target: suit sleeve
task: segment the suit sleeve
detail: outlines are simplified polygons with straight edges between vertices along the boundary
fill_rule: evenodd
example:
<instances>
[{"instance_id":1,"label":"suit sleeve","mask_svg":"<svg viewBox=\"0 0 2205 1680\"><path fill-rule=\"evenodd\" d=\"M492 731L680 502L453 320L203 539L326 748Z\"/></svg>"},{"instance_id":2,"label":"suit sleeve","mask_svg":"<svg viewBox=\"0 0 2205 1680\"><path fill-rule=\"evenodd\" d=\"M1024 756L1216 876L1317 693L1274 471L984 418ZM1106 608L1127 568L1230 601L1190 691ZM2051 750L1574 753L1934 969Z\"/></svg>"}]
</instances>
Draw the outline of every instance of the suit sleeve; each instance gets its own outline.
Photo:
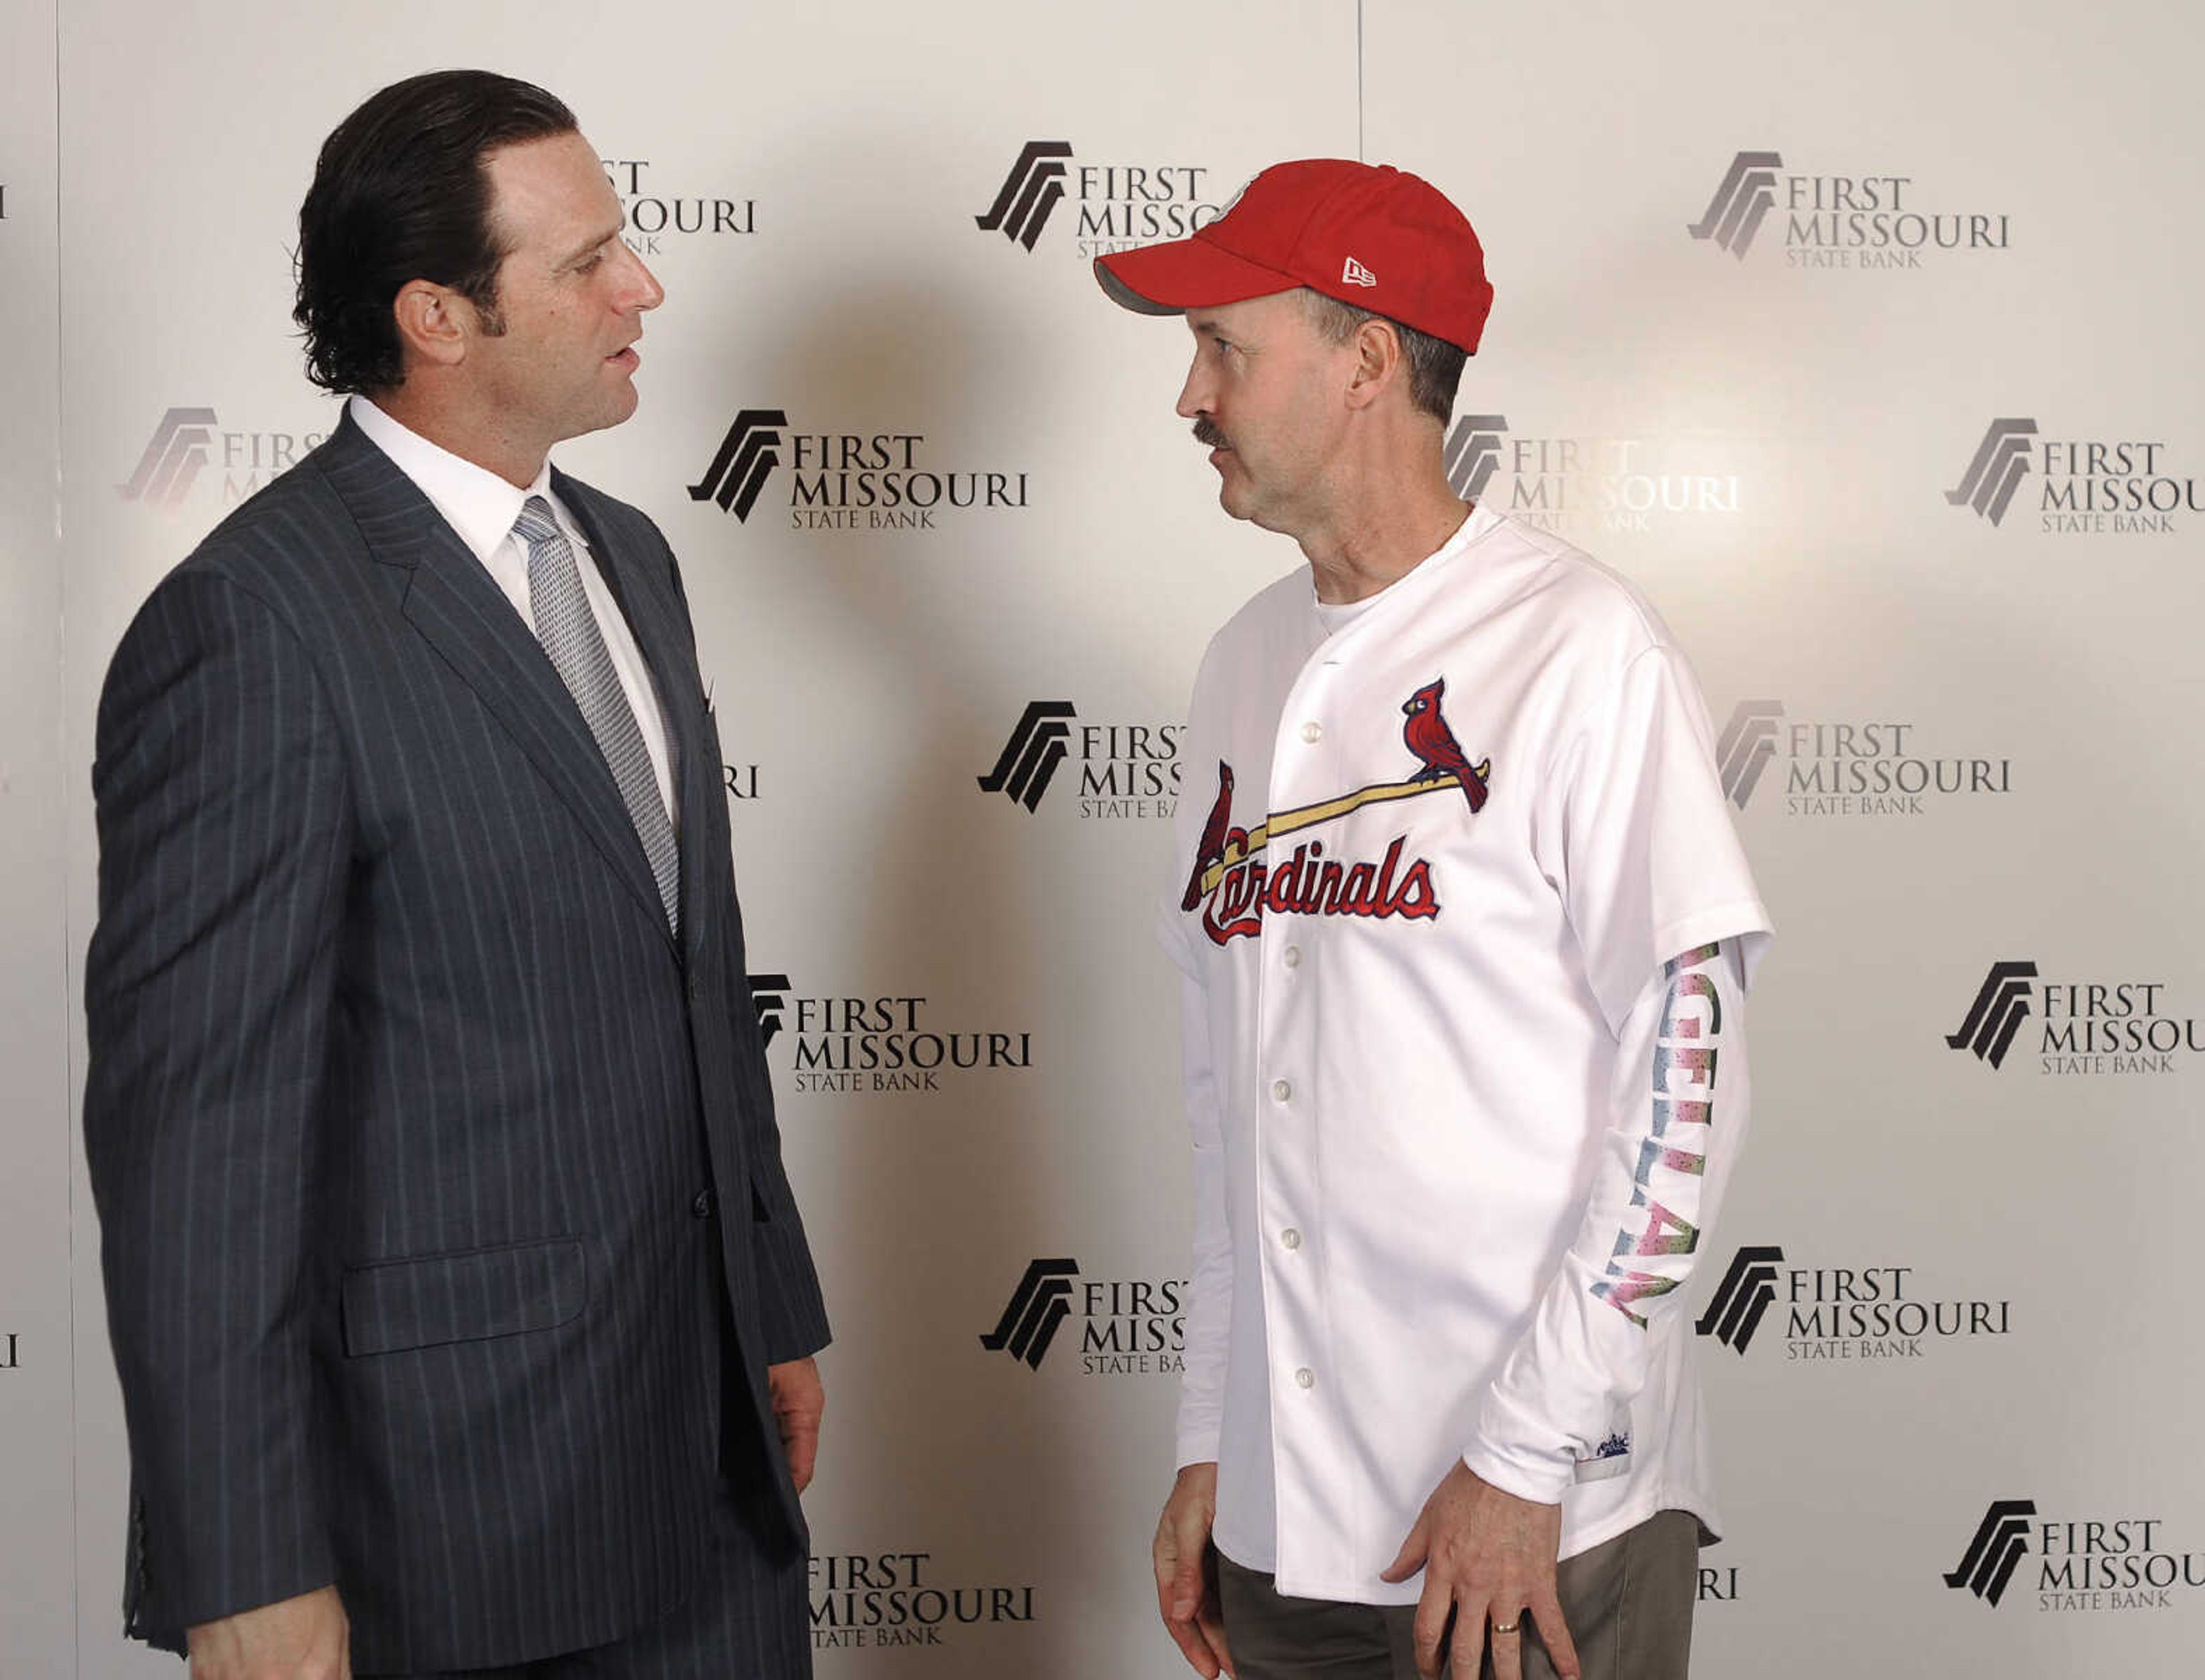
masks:
<instances>
[{"instance_id":1,"label":"suit sleeve","mask_svg":"<svg viewBox=\"0 0 2205 1680\"><path fill-rule=\"evenodd\" d=\"M757 1099L747 1104L752 1133L746 1143L752 1193L752 1247L759 1279L760 1312L766 1363L777 1364L813 1355L829 1344L830 1333L823 1298L802 1220L782 1164L781 1144L761 1045L755 1064L759 1069ZM758 1035L755 1018L746 994L737 1006L741 1018L732 1023L735 1032Z\"/></svg>"},{"instance_id":2,"label":"suit sleeve","mask_svg":"<svg viewBox=\"0 0 2205 1680\"><path fill-rule=\"evenodd\" d=\"M314 1463L315 1390L309 1332L327 1281L314 1249L323 1098L353 811L342 752L331 710L299 643L262 602L217 575L183 571L158 590L126 636L111 666L98 715L94 781L99 840L99 917L86 959L86 1155L98 1213L111 1340L124 1401L134 1477L130 1631L168 1643L185 1627L326 1585L336 1572Z\"/></svg>"},{"instance_id":3,"label":"suit sleeve","mask_svg":"<svg viewBox=\"0 0 2205 1680\"><path fill-rule=\"evenodd\" d=\"M740 1049L746 1127L745 1152L750 1179L750 1245L759 1285L759 1307L765 1363L777 1364L807 1356L827 1346L831 1334L817 1274L801 1217L785 1168L763 1041L746 983L746 964L739 896L733 881L730 858L728 976L730 1033ZM644 522L659 547L694 656L694 631L678 562L656 525Z\"/></svg>"}]
</instances>

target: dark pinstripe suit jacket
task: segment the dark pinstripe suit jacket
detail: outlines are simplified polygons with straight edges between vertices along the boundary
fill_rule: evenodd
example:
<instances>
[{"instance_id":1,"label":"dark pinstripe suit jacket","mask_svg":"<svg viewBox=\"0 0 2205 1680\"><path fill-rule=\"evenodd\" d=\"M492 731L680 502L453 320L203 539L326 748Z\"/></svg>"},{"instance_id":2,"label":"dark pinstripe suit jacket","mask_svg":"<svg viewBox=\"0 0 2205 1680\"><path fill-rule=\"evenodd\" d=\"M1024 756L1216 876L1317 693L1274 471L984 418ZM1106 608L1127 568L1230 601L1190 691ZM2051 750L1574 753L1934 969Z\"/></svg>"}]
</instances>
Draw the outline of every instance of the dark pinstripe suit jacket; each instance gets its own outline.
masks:
<instances>
[{"instance_id":1,"label":"dark pinstripe suit jacket","mask_svg":"<svg viewBox=\"0 0 2205 1680\"><path fill-rule=\"evenodd\" d=\"M704 1556L722 1433L718 1279L723 1279L755 1422L729 1420L764 1458L761 1546L801 1545L803 1519L774 1441L764 1366L816 1351L828 1334L811 1257L782 1165L765 1062L748 992L717 742L674 556L646 516L562 476L556 490L587 533L663 694L680 793L682 932L675 941L617 787L560 678L490 577L414 486L348 419L328 443L234 514L156 590L118 647L99 708L96 767L101 911L87 961L86 1143L134 1475L125 1613L133 1632L173 1647L185 1625L336 1582L353 1621L355 1664L397 1671L502 1664L611 1640L663 1614L693 1586Z\"/></svg>"}]
</instances>

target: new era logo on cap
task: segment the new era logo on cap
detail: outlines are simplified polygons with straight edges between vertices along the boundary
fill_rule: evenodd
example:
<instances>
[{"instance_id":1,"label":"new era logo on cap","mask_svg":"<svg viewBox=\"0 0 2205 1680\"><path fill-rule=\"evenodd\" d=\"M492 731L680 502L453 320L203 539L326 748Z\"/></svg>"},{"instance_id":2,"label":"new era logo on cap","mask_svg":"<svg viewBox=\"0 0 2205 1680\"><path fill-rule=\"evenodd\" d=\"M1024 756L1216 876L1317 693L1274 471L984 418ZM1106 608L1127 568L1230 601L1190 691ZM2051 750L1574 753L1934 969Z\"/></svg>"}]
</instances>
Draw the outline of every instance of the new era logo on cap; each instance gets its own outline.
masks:
<instances>
[{"instance_id":1,"label":"new era logo on cap","mask_svg":"<svg viewBox=\"0 0 2205 1680\"><path fill-rule=\"evenodd\" d=\"M1378 283L1377 276L1351 255L1345 261L1341 278L1343 283L1374 288Z\"/></svg>"}]
</instances>

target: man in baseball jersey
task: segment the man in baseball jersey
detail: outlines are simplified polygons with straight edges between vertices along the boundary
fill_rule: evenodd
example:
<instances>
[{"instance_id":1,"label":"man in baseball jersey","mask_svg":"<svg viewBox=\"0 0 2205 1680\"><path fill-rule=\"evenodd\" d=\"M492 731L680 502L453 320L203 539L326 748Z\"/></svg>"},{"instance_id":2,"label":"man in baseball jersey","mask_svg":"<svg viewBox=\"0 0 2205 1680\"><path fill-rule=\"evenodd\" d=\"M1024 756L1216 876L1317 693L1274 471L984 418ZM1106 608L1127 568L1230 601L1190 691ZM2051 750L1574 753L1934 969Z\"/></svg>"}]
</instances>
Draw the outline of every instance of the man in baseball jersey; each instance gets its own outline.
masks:
<instances>
[{"instance_id":1,"label":"man in baseball jersey","mask_svg":"<svg viewBox=\"0 0 2205 1680\"><path fill-rule=\"evenodd\" d=\"M1417 176L1349 161L1280 163L1193 237L1097 259L1104 289L1131 310L1186 316L1195 351L1178 410L1211 450L1225 511L1295 538L1310 564L1257 594L1213 639L1198 676L1185 747L1189 783L1162 933L1185 977L1185 1083L1195 1157L1195 1248L1174 1483L1155 1542L1160 1611L1190 1663L1205 1677L1492 1675L1658 1680L1685 1673L1698 1545L1718 1528L1681 1286L1700 1256L1747 1119L1741 997L1769 925L1727 816L1697 685L1659 615L1631 585L1558 537L1457 499L1443 472L1443 428L1492 300L1478 240L1456 208Z\"/></svg>"}]
</instances>

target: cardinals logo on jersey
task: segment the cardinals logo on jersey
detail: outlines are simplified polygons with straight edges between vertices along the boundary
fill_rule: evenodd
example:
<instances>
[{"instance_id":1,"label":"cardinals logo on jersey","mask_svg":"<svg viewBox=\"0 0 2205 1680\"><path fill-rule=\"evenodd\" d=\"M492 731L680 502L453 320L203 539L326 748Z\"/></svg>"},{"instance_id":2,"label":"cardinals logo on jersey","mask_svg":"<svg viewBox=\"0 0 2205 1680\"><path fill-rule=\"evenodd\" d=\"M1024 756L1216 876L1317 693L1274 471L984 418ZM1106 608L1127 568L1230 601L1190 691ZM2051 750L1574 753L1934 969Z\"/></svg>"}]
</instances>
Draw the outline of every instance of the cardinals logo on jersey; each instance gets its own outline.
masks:
<instances>
[{"instance_id":1,"label":"cardinals logo on jersey","mask_svg":"<svg viewBox=\"0 0 2205 1680\"><path fill-rule=\"evenodd\" d=\"M1418 689L1404 704L1403 742L1421 767L1405 781L1370 785L1335 798L1270 815L1251 832L1233 825L1234 775L1228 763L1219 761L1219 789L1204 824L1181 902L1183 911L1201 913L1204 933L1216 945L1259 933L1264 914L1334 915L1418 919L1438 916L1441 908L1428 859L1403 860L1406 834L1394 836L1379 861L1327 859L1322 840L1305 841L1275 869L1261 853L1293 834L1343 818L1367 805L1459 789L1474 816L1489 799L1490 758L1472 764L1441 712L1444 678Z\"/></svg>"},{"instance_id":2,"label":"cardinals logo on jersey","mask_svg":"<svg viewBox=\"0 0 2205 1680\"><path fill-rule=\"evenodd\" d=\"M1483 809L1488 798L1486 777L1490 772L1490 759L1471 766L1439 709L1446 683L1442 677L1419 689L1400 708L1408 719L1404 729L1405 744L1426 766L1414 780L1423 781L1452 776L1462 788L1473 815Z\"/></svg>"}]
</instances>

